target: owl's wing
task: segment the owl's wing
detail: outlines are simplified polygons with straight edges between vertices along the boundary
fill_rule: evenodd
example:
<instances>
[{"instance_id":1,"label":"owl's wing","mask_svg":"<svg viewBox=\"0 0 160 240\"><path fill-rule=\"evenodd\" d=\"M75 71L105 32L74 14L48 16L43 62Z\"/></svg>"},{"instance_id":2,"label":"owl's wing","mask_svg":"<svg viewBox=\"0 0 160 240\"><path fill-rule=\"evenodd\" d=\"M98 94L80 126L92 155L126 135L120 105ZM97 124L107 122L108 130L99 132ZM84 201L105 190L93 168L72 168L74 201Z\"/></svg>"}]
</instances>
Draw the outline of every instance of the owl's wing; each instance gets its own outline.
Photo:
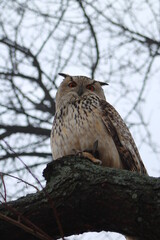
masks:
<instances>
[{"instance_id":1,"label":"owl's wing","mask_svg":"<svg viewBox=\"0 0 160 240\"><path fill-rule=\"evenodd\" d=\"M143 163L135 143L128 128L118 113L114 108L114 107L107 102L103 100L100 100L100 105L102 112L102 119L116 146L120 156L120 158L125 169L132 171L136 171L144 174L148 174Z\"/></svg>"}]
</instances>

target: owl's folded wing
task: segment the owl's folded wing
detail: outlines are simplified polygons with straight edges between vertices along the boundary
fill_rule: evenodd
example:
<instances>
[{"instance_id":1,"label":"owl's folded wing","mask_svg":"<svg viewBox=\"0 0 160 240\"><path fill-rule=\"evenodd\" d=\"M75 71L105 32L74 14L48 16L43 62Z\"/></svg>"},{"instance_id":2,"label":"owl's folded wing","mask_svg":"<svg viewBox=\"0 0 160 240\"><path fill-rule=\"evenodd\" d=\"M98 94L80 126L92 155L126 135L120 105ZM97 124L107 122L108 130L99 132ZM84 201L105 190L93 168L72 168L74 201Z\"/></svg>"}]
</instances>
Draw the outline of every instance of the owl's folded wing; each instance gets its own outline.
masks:
<instances>
[{"instance_id":1,"label":"owl's folded wing","mask_svg":"<svg viewBox=\"0 0 160 240\"><path fill-rule=\"evenodd\" d=\"M107 102L103 100L100 100L100 105L102 112L102 119L116 146L120 156L120 158L125 169L132 171L136 171L144 174L148 174L143 163L135 143L128 128L118 113L114 108L114 107Z\"/></svg>"}]
</instances>

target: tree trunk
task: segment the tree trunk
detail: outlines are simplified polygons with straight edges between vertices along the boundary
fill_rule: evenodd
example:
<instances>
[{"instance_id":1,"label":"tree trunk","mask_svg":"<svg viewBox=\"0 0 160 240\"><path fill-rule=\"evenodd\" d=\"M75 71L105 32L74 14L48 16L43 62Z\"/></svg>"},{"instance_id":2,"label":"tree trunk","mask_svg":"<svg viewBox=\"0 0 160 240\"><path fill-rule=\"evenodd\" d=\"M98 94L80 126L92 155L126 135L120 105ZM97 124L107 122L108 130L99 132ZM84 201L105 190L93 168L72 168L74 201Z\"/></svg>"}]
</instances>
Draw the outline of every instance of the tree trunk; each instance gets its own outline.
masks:
<instances>
[{"instance_id":1,"label":"tree trunk","mask_svg":"<svg viewBox=\"0 0 160 240\"><path fill-rule=\"evenodd\" d=\"M125 235L135 236L142 240L156 240L160 239L160 179L150 177L141 175L124 170L120 170L108 168L96 165L88 160L77 157L69 156L50 163L44 171L44 176L47 181L46 188L40 192L28 195L15 201L0 205L0 240L27 240L38 239L38 235L36 235L36 228L32 234L21 229L21 224L31 227L29 223L23 219L24 216L54 239L60 237L60 232L56 222L55 215L53 209L53 201L56 208L57 214L65 236L80 233L87 231L113 231L121 233ZM11 223L7 222L8 220L2 217L2 213L3 215L17 220L17 216L13 212L13 208L20 212L22 217L18 216L20 225L16 226ZM44 192L47 191L48 195Z\"/></svg>"}]
</instances>

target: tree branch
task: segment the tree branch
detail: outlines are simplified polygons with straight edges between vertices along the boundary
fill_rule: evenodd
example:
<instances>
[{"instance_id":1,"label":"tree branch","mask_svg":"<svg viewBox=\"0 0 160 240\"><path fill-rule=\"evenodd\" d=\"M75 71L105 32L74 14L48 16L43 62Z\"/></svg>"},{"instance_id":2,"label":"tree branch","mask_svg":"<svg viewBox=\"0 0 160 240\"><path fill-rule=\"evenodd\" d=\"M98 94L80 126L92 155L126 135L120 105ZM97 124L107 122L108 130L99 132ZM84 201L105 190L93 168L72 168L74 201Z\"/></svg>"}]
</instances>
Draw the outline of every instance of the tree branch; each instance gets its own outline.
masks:
<instances>
[{"instance_id":1,"label":"tree branch","mask_svg":"<svg viewBox=\"0 0 160 240\"><path fill-rule=\"evenodd\" d=\"M26 126L12 125L8 125L0 124L0 128L3 129L4 129L11 133L27 133L37 135L46 136L50 136L50 129L40 128L41 127Z\"/></svg>"},{"instance_id":2,"label":"tree branch","mask_svg":"<svg viewBox=\"0 0 160 240\"><path fill-rule=\"evenodd\" d=\"M160 185L160 179L152 178L127 171L108 168L96 165L88 160L77 157L66 157L50 163L44 171L44 175L47 181L46 189L53 200L57 210L65 235L80 233L87 231L115 231L124 234L138 237L142 240L156 240L160 238L160 232L159 228L160 224L160 203L159 199ZM23 216L27 218L39 227L49 235L55 238L60 236L51 208L43 191L35 194L31 194L12 202L8 203L8 205L20 212ZM0 223L1 240L30 239L37 239L27 233L23 230L4 221ZM9 212L5 205L0 205L0 211L3 215L16 219L13 213Z\"/></svg>"},{"instance_id":3,"label":"tree branch","mask_svg":"<svg viewBox=\"0 0 160 240\"><path fill-rule=\"evenodd\" d=\"M13 49L19 51L24 54L26 58L28 57L32 59L32 64L37 70L38 75L36 80L37 84L39 84L40 87L43 91L45 95L45 99L49 101L52 109L54 110L55 109L55 105L53 100L48 89L46 87L42 80L42 76L43 72L40 66L40 64L37 58L32 52L30 49L23 46L22 46L16 42L15 42L11 40L6 37L0 39L0 43L4 44L10 48L11 49ZM29 78L23 74L20 73L16 75L22 76L21 75L25 78ZM35 81L35 78L31 77L33 79L30 79ZM12 71L12 75L14 75L14 71ZM4 75L8 74L9 73L4 73Z\"/></svg>"},{"instance_id":4,"label":"tree branch","mask_svg":"<svg viewBox=\"0 0 160 240\"><path fill-rule=\"evenodd\" d=\"M95 61L92 66L91 71L92 69L91 76L93 80L94 78L95 72L97 68L99 61L100 55L99 50L99 46L97 38L96 33L92 24L91 21L90 17L88 16L84 7L81 0L78 0L78 2L80 6L81 10L82 9L84 16L87 20L87 23L90 29L91 34L94 40L95 46L95 50L96 54Z\"/></svg>"}]
</instances>

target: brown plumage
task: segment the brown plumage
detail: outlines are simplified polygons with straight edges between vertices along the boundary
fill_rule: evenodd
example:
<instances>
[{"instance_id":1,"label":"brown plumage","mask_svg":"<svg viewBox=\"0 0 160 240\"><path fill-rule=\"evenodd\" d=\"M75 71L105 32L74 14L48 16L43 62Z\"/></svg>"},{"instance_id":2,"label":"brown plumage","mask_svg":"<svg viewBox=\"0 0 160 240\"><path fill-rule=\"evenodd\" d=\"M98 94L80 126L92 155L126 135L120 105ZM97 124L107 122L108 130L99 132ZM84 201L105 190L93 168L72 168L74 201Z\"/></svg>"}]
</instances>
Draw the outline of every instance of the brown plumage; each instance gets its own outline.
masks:
<instances>
[{"instance_id":1,"label":"brown plumage","mask_svg":"<svg viewBox=\"0 0 160 240\"><path fill-rule=\"evenodd\" d=\"M119 114L112 105L107 102L105 98L102 86L108 84L101 82L82 76L70 76L66 74L59 74L65 77L59 88L56 95L56 111L51 134L51 144L53 159L57 159L67 155L78 153L96 163L102 163L103 166L125 169L132 171L136 171L143 174L147 174L147 172L139 154L138 150L129 130ZM127 240L136 240L136 238L130 237L126 237Z\"/></svg>"},{"instance_id":2,"label":"brown plumage","mask_svg":"<svg viewBox=\"0 0 160 240\"><path fill-rule=\"evenodd\" d=\"M79 152L86 157L90 158L94 162L99 162L101 161L104 166L119 168L146 174L147 172L142 161L135 143L126 125L114 107L106 101L103 90L101 86L107 84L82 76L70 76L66 74L59 74L65 77L58 90L56 97L56 112L51 135L51 145L53 157L55 159L68 155L74 154ZM96 151L94 148L96 142L97 144Z\"/></svg>"},{"instance_id":3,"label":"brown plumage","mask_svg":"<svg viewBox=\"0 0 160 240\"><path fill-rule=\"evenodd\" d=\"M128 170L135 171L145 174L147 174L147 172L143 163L135 143L128 128L124 122L121 117L112 105L107 102L103 100L100 100L100 105L102 109L102 118L109 132L113 139L118 151L121 160L124 168Z\"/></svg>"}]
</instances>

